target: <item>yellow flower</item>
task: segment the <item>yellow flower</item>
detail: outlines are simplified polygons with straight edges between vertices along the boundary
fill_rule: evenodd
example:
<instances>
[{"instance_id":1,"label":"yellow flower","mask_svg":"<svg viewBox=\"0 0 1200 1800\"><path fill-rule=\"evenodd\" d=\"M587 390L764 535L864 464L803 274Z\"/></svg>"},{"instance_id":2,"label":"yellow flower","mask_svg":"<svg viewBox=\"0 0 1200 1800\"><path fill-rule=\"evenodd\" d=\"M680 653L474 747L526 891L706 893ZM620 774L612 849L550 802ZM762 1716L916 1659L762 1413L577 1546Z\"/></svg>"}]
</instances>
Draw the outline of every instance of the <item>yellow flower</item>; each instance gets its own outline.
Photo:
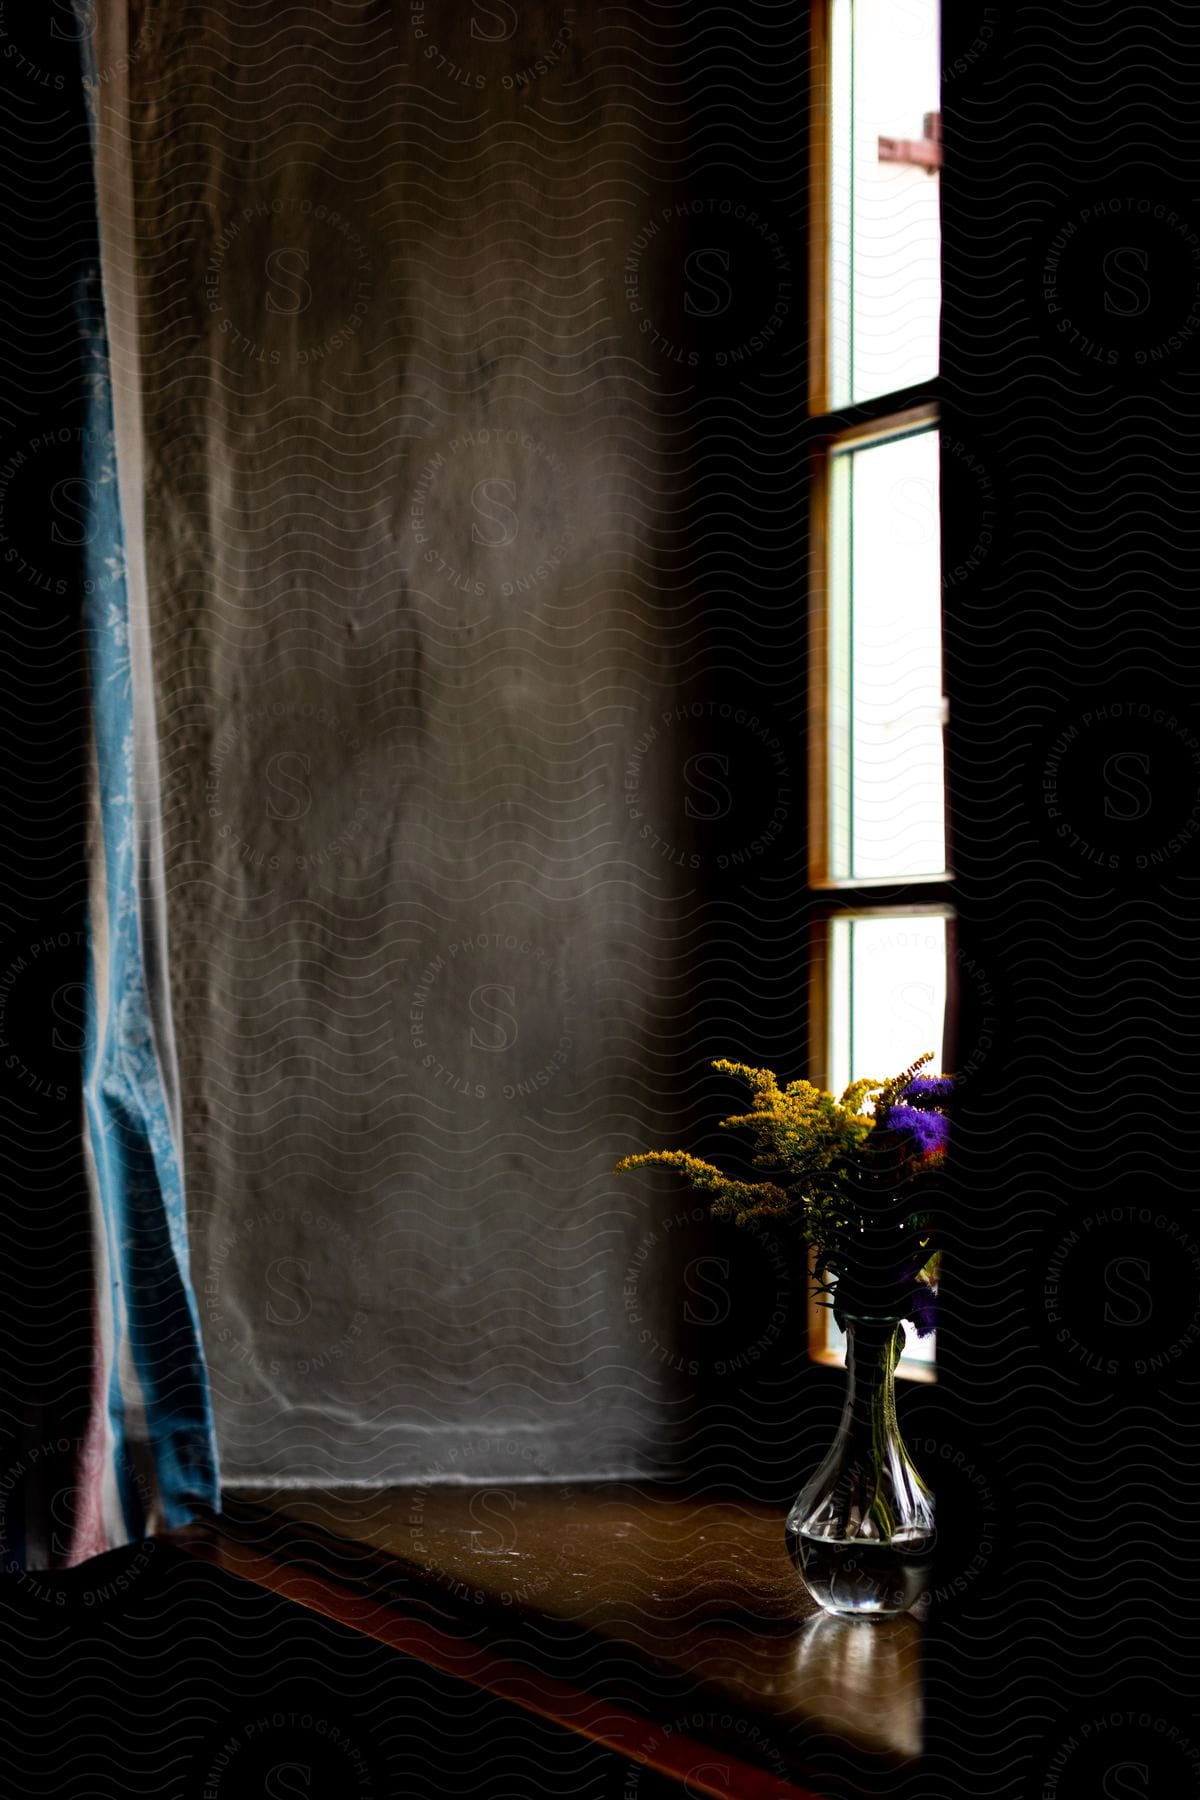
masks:
<instances>
[{"instance_id":1,"label":"yellow flower","mask_svg":"<svg viewBox=\"0 0 1200 1800\"><path fill-rule=\"evenodd\" d=\"M879 1093L883 1083L861 1079L847 1088L840 1101L809 1082L797 1079L781 1089L774 1072L722 1059L714 1063L716 1070L742 1078L753 1092L752 1111L721 1120L722 1129L747 1129L753 1136L755 1166L785 1169L795 1182L790 1192L773 1181L743 1182L728 1178L717 1167L680 1151L658 1151L622 1158L614 1172L659 1165L677 1170L697 1188L713 1195L713 1213L732 1213L738 1221L764 1214L777 1214L790 1210L799 1199L814 1215L841 1206L833 1191L832 1171L843 1162L847 1152L869 1134L874 1119L862 1109L869 1096Z\"/></svg>"}]
</instances>

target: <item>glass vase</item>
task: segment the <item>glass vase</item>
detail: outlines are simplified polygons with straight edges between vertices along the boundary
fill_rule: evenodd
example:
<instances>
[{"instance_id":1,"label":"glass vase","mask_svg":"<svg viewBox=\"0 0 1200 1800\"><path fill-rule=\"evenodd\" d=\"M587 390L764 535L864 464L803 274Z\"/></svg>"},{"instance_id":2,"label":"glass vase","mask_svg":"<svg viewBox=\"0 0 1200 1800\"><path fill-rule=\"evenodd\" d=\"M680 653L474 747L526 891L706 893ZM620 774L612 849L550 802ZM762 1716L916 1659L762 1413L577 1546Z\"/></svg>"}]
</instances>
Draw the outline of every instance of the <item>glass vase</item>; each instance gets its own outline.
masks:
<instances>
[{"instance_id":1,"label":"glass vase","mask_svg":"<svg viewBox=\"0 0 1200 1800\"><path fill-rule=\"evenodd\" d=\"M829 1613L860 1618L883 1618L908 1612L928 1590L935 1542L934 1502L900 1438L895 1405L895 1369L903 1343L903 1330L897 1319L845 1319L847 1387L836 1438L823 1463L804 1487L787 1517L785 1529L791 1556L815 1602Z\"/></svg>"}]
</instances>

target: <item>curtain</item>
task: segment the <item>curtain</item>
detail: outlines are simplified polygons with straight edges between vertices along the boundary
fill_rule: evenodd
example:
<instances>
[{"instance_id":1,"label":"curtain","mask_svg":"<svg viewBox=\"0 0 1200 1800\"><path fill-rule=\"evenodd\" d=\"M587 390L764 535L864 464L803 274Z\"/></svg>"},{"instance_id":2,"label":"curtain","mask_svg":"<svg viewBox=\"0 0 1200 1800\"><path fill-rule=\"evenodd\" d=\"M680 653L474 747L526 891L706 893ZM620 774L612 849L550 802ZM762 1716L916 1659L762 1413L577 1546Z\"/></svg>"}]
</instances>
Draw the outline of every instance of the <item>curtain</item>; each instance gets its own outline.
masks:
<instances>
[{"instance_id":1,"label":"curtain","mask_svg":"<svg viewBox=\"0 0 1200 1800\"><path fill-rule=\"evenodd\" d=\"M73 1337L65 1385L30 1361L27 1395L13 1395L9 1434L17 1437L2 1479L3 1561L8 1570L64 1567L219 1506L217 1458L196 1301L189 1277L175 1051L169 1006L161 820L146 573L142 547L142 491L133 214L126 94L129 67L125 0L75 11L89 130L67 140L78 146L72 178L93 196L92 230L76 234L77 265L64 273L78 336L71 347L79 425L58 430L54 508L76 520L83 637L89 750L82 1096L82 1260L44 1244L45 1266L26 1270L25 1279L49 1304L69 1274L71 1290L60 1302L73 1319L87 1303L77 1284L90 1280L91 1331ZM69 1394L65 1417L51 1416L46 1394Z\"/></svg>"}]
</instances>

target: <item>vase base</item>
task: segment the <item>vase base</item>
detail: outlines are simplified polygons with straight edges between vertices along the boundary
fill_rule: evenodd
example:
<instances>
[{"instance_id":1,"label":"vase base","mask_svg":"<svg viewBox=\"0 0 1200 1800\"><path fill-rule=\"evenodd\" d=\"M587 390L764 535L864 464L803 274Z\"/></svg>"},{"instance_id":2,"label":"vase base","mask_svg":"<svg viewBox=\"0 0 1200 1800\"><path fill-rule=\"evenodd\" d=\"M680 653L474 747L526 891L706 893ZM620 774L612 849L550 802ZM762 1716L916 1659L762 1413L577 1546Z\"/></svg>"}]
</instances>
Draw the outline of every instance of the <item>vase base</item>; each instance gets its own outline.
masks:
<instances>
[{"instance_id":1,"label":"vase base","mask_svg":"<svg viewBox=\"0 0 1200 1800\"><path fill-rule=\"evenodd\" d=\"M909 1612L921 1599L928 1589L932 1565L932 1534L918 1533L906 1540L878 1543L862 1539L833 1539L798 1531L789 1526L786 1533L790 1555L813 1599L826 1611L842 1616L886 1618Z\"/></svg>"}]
</instances>

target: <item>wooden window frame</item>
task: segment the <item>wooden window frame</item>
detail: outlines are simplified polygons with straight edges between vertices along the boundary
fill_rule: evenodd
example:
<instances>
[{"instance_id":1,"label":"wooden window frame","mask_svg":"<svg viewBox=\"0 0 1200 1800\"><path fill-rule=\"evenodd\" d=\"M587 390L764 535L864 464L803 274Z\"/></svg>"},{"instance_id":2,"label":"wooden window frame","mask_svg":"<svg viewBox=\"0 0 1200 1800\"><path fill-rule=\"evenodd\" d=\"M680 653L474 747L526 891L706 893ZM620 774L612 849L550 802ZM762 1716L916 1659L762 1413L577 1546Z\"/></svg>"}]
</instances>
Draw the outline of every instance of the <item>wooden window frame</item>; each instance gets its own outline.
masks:
<instances>
[{"instance_id":1,"label":"wooden window frame","mask_svg":"<svg viewBox=\"0 0 1200 1800\"><path fill-rule=\"evenodd\" d=\"M830 604L829 539L829 490L833 457L846 446L866 447L925 430L938 431L939 411L934 397L894 408L895 395L883 396L878 413L852 424L841 423L841 415L825 415L814 443L810 471L809 609L808 780L809 838L808 887L814 891L838 892L850 897L919 886L925 889L948 890L953 879L947 821L945 870L927 874L859 878L835 876L830 870L829 741L829 626Z\"/></svg>"},{"instance_id":2,"label":"wooden window frame","mask_svg":"<svg viewBox=\"0 0 1200 1800\"><path fill-rule=\"evenodd\" d=\"M940 429L940 375L915 386L838 407L832 405L830 359L831 14L834 0L811 0L810 15L808 412L811 435L809 479L808 734L809 857L807 879L811 924L809 943L809 1064L814 1082L828 1087L829 1002L827 952L830 921L836 917L876 916L894 912L937 915L947 919L947 1006L946 1061L950 1065L954 1035L955 997L951 956L956 896L948 818L946 828L945 870L927 875L862 879L837 877L830 873L829 738L829 637L830 633L829 492L833 456L851 443L863 446L921 428ZM828 1310L809 1289L808 1322L809 1358L822 1365L841 1366L841 1355L828 1344ZM902 1359L897 1373L915 1381L936 1382L936 1368Z\"/></svg>"}]
</instances>

